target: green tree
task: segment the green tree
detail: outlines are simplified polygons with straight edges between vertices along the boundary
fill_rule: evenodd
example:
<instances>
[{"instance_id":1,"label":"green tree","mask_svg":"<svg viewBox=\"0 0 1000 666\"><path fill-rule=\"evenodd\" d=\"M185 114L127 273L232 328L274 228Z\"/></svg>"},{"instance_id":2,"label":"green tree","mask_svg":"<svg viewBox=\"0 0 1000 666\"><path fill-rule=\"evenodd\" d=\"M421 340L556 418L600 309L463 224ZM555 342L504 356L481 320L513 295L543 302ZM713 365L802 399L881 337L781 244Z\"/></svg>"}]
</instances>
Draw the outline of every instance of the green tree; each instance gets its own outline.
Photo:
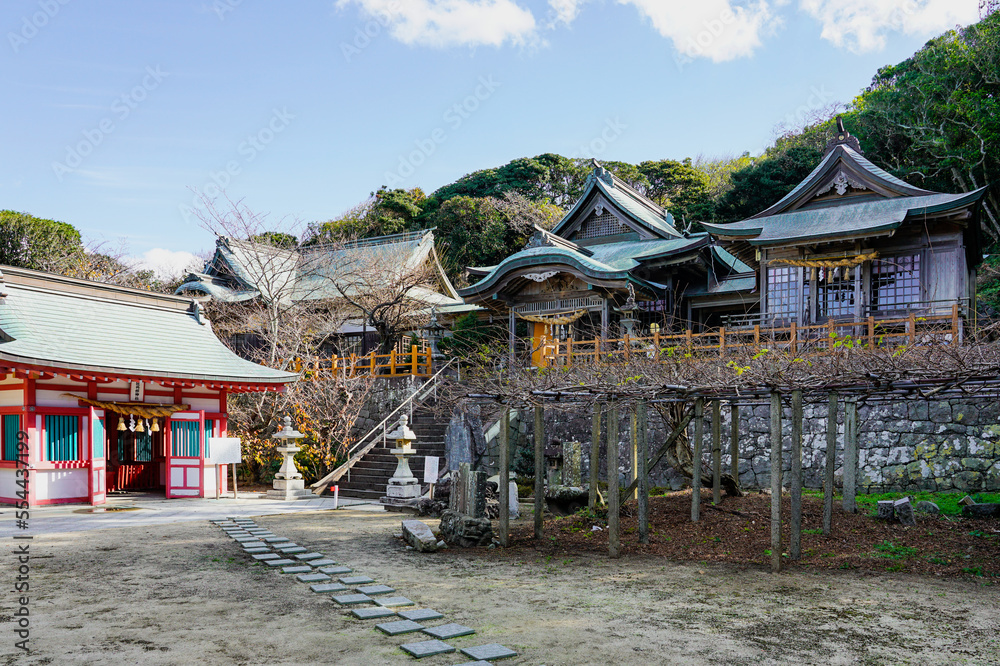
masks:
<instances>
[{"instance_id":1,"label":"green tree","mask_svg":"<svg viewBox=\"0 0 1000 666\"><path fill-rule=\"evenodd\" d=\"M795 146L784 152L763 158L751 166L734 172L731 177L732 186L721 198L716 209L719 218L723 221L735 221L747 218L768 208L787 194L813 170L822 158L822 153L818 149L802 146Z\"/></svg>"},{"instance_id":2,"label":"green tree","mask_svg":"<svg viewBox=\"0 0 1000 666\"><path fill-rule=\"evenodd\" d=\"M85 258L80 232L70 224L47 219L39 218L29 214L8 210L0 211L0 264L56 273L64 273L76 266Z\"/></svg>"},{"instance_id":3,"label":"green tree","mask_svg":"<svg viewBox=\"0 0 1000 666\"><path fill-rule=\"evenodd\" d=\"M713 203L709 188L709 179L706 173L694 167L690 158L680 162L669 160L645 161L637 167L650 183L646 196L667 209L680 224L702 220L710 220L713 216Z\"/></svg>"},{"instance_id":4,"label":"green tree","mask_svg":"<svg viewBox=\"0 0 1000 666\"><path fill-rule=\"evenodd\" d=\"M456 196L450 198L441 205L427 221L437 227L436 238L442 250L442 261L449 277L459 278L467 266L477 266L494 265L513 253L521 249L529 236L528 232L516 230L499 210L493 198L477 198L466 196Z\"/></svg>"}]
</instances>

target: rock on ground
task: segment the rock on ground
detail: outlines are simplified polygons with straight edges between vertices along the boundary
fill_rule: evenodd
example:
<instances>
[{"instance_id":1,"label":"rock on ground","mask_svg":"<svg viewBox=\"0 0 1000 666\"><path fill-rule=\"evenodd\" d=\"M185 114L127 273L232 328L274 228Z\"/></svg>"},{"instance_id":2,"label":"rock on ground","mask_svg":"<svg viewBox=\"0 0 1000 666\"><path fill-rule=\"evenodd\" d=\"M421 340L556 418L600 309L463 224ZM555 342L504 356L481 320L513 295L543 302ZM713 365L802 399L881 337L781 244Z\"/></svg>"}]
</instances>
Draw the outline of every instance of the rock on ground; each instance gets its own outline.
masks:
<instances>
[{"instance_id":1,"label":"rock on ground","mask_svg":"<svg viewBox=\"0 0 1000 666\"><path fill-rule=\"evenodd\" d=\"M419 552L435 552L438 548L438 540L433 533L430 527L421 521L411 519L402 521L402 531L404 540Z\"/></svg>"}]
</instances>

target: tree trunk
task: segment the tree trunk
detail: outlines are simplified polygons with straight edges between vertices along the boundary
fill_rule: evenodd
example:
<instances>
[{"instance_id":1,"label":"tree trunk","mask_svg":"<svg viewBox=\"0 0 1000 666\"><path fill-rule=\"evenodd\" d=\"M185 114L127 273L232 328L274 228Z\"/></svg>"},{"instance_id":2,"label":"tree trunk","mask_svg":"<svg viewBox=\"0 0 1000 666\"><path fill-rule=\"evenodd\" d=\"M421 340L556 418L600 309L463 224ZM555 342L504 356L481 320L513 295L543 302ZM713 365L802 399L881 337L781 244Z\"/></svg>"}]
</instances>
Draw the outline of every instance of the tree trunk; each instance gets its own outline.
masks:
<instances>
[{"instance_id":1,"label":"tree trunk","mask_svg":"<svg viewBox=\"0 0 1000 666\"><path fill-rule=\"evenodd\" d=\"M668 464L677 472L689 480L693 480L693 457L690 439L686 430L676 438L671 446L665 452L664 457ZM669 432L684 418L685 406L682 402L668 405L655 404ZM721 477L721 484L727 495L738 497L744 495L737 480L730 473L723 473ZM710 466L702 466L708 472L701 475L702 487L712 487L713 483Z\"/></svg>"}]
</instances>

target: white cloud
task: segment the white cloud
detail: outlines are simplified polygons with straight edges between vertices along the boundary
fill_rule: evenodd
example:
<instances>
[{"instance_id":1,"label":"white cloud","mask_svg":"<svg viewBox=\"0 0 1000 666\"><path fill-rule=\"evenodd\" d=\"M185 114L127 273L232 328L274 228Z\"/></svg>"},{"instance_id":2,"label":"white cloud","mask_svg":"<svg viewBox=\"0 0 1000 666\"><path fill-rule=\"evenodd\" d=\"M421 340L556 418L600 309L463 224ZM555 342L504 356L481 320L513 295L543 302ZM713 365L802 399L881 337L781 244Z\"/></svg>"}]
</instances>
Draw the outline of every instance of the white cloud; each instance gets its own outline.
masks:
<instances>
[{"instance_id":1,"label":"white cloud","mask_svg":"<svg viewBox=\"0 0 1000 666\"><path fill-rule=\"evenodd\" d=\"M804 11L822 23L822 37L836 45L857 53L881 50L885 45L887 32L896 31L910 35L923 34L930 35L944 31L958 24L967 24L978 20L978 0L802 0L801 6Z\"/></svg>"},{"instance_id":2,"label":"white cloud","mask_svg":"<svg viewBox=\"0 0 1000 666\"><path fill-rule=\"evenodd\" d=\"M506 43L525 44L537 40L536 23L533 13L511 0L337 0L337 6L341 8L353 4L359 5L366 14L386 26L393 38L405 44L444 48L456 46L501 46Z\"/></svg>"},{"instance_id":3,"label":"white cloud","mask_svg":"<svg viewBox=\"0 0 1000 666\"><path fill-rule=\"evenodd\" d=\"M587 0L549 0L552 15L554 19L551 23L553 25L558 22L569 24L576 18L579 13L580 8Z\"/></svg>"},{"instance_id":4,"label":"white cloud","mask_svg":"<svg viewBox=\"0 0 1000 666\"><path fill-rule=\"evenodd\" d=\"M738 6L728 0L702 0L696 3L685 0L616 0L619 4L635 6L644 17L648 19L659 34L671 40L678 51L689 58L706 57L715 62L721 62L751 55L762 44L761 37L776 29L781 23L780 18L774 16L767 0L755 0Z\"/></svg>"},{"instance_id":5,"label":"white cloud","mask_svg":"<svg viewBox=\"0 0 1000 666\"><path fill-rule=\"evenodd\" d=\"M144 253L137 261L140 268L152 270L160 278L166 280L177 278L190 268L200 268L201 260L194 254L184 251L173 251L161 248L154 248Z\"/></svg>"}]
</instances>

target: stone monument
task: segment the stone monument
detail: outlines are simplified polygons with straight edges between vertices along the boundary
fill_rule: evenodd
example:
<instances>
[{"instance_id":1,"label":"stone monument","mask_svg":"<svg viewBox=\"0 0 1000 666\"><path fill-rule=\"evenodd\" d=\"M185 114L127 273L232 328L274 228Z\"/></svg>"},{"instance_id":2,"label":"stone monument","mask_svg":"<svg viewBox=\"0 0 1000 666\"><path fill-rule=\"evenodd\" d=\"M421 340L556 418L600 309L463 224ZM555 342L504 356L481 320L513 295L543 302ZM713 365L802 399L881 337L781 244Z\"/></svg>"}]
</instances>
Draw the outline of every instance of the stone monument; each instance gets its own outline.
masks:
<instances>
[{"instance_id":1,"label":"stone monument","mask_svg":"<svg viewBox=\"0 0 1000 666\"><path fill-rule=\"evenodd\" d=\"M298 470L294 461L294 455L301 450L296 444L296 440L303 438L303 434L292 428L290 416L284 416L283 428L272 436L282 444L277 447L277 451L283 455L283 461L279 471L275 475L272 489L267 492L266 499L292 500L305 499L315 497L311 489L305 489L303 477Z\"/></svg>"}]
</instances>

